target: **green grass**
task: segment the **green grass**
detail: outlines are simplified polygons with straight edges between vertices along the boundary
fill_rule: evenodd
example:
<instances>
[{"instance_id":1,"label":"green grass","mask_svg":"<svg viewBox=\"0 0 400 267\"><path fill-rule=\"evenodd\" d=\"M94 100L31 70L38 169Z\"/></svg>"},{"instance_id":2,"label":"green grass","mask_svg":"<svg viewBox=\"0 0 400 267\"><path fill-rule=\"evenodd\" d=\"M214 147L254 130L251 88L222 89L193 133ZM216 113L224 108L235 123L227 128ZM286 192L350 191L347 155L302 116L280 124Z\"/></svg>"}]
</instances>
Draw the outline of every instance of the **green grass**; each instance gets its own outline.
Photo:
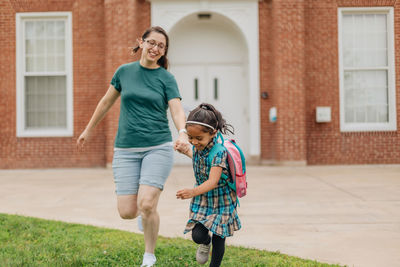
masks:
<instances>
[{"instance_id":1,"label":"green grass","mask_svg":"<svg viewBox=\"0 0 400 267\"><path fill-rule=\"evenodd\" d=\"M140 266L144 250L143 235L124 231L67 223L13 215L0 214L0 266L81 266ZM314 261L301 259L285 255L278 252L272 252L231 246L227 246L222 266L283 266L287 267L340 266L319 263ZM156 247L157 262L156 266L169 267L175 266L179 267L198 266L195 259L195 252L197 247L192 241L181 238L166 238L160 237Z\"/></svg>"}]
</instances>

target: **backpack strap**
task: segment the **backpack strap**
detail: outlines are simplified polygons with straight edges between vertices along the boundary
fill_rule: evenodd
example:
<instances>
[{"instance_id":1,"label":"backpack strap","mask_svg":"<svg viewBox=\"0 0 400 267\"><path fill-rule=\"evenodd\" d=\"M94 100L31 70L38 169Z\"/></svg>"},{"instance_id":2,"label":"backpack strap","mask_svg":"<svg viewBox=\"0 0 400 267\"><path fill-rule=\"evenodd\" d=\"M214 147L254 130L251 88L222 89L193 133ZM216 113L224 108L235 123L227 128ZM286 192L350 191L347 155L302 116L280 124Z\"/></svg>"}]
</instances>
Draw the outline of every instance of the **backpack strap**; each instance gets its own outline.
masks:
<instances>
[{"instance_id":1,"label":"backpack strap","mask_svg":"<svg viewBox=\"0 0 400 267\"><path fill-rule=\"evenodd\" d=\"M226 150L226 148L220 143L216 143L212 148L209 153L208 157L208 161L210 168L213 160L218 152L220 152ZM228 178L223 172L221 176L221 177L225 179L227 179Z\"/></svg>"},{"instance_id":2,"label":"backpack strap","mask_svg":"<svg viewBox=\"0 0 400 267\"><path fill-rule=\"evenodd\" d=\"M224 146L224 139L221 133L218 131L215 144L211 149L208 156L208 161L210 168L213 160L218 152L224 151L224 150L228 152L226 148ZM221 178L227 180L228 176L223 173L222 172Z\"/></svg>"},{"instance_id":3,"label":"backpack strap","mask_svg":"<svg viewBox=\"0 0 400 267\"><path fill-rule=\"evenodd\" d=\"M224 139L221 133L219 132L218 132L215 145L212 148L209 153L208 157L208 161L210 168L213 160L217 153L225 150L227 153L228 155L229 153L229 152L223 144L224 144ZM234 181L233 183L228 180L228 176L222 172L221 177L221 178L225 180L230 189L236 192L236 186ZM241 206L240 205L238 197L236 197L237 203L237 205ZM236 174L231 174L233 179L235 179L233 176ZM227 166L227 167L229 171L229 166ZM217 141L219 141L220 139L221 143Z\"/></svg>"}]
</instances>

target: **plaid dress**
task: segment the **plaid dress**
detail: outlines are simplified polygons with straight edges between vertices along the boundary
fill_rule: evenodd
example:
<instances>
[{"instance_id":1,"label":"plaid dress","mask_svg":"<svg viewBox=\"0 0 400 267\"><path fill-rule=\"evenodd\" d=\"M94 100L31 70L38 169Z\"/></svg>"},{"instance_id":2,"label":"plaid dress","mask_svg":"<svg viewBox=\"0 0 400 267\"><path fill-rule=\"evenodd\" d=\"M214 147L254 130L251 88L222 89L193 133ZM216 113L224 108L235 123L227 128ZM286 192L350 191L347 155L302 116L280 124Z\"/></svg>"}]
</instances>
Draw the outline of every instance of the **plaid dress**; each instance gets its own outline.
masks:
<instances>
[{"instance_id":1,"label":"plaid dress","mask_svg":"<svg viewBox=\"0 0 400 267\"><path fill-rule=\"evenodd\" d=\"M190 205L190 215L184 233L191 231L197 223L201 223L209 230L213 233L223 238L234 235L232 234L241 228L241 223L236 210L237 202L236 192L230 189L225 179L220 178L217 188L193 198ZM208 179L208 174L211 167L216 166L222 167L224 172L228 177L228 179L232 179L227 167L227 151L222 151L218 152L212 161L211 166L209 165L208 155L216 140L215 138L203 150L199 151L193 147L193 166L195 178L196 180L195 187L200 185Z\"/></svg>"}]
</instances>

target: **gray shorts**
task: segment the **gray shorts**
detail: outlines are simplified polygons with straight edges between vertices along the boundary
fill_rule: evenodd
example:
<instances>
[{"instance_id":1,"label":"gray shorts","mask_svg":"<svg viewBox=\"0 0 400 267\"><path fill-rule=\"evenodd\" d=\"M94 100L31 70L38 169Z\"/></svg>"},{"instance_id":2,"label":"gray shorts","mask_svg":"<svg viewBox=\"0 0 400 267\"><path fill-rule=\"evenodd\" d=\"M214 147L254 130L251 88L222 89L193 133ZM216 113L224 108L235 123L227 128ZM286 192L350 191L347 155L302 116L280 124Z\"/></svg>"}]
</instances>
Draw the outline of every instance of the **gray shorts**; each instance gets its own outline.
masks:
<instances>
[{"instance_id":1,"label":"gray shorts","mask_svg":"<svg viewBox=\"0 0 400 267\"><path fill-rule=\"evenodd\" d=\"M169 145L165 146L157 147L150 150L137 152L138 151L124 150L115 150L112 164L115 186L117 195L136 195L139 189L139 185L149 185L158 188L162 190L172 168L173 162L173 150L172 146Z\"/></svg>"}]
</instances>

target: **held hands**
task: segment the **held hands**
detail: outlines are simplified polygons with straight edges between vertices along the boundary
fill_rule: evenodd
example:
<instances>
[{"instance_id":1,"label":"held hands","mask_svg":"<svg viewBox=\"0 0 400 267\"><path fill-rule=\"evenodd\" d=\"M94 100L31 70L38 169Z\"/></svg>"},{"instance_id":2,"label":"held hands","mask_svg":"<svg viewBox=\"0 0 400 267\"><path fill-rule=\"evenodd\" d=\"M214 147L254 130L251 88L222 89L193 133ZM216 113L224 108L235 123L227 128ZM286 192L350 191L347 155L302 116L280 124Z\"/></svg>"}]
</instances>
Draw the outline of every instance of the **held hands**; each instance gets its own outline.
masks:
<instances>
[{"instance_id":1,"label":"held hands","mask_svg":"<svg viewBox=\"0 0 400 267\"><path fill-rule=\"evenodd\" d=\"M174 149L182 154L188 155L189 150L190 152L191 146L188 142L184 143L179 142L178 144L179 139L178 141L176 141L174 145Z\"/></svg>"},{"instance_id":2,"label":"held hands","mask_svg":"<svg viewBox=\"0 0 400 267\"><path fill-rule=\"evenodd\" d=\"M186 199L193 198L195 196L194 191L194 189L181 189L183 190L179 190L176 194L177 199Z\"/></svg>"},{"instance_id":3,"label":"held hands","mask_svg":"<svg viewBox=\"0 0 400 267\"><path fill-rule=\"evenodd\" d=\"M183 154L187 155L191 148L191 145L189 144L187 135L185 132L181 132L183 133L180 133L178 138L174 143L174 150L175 150Z\"/></svg>"}]
</instances>

